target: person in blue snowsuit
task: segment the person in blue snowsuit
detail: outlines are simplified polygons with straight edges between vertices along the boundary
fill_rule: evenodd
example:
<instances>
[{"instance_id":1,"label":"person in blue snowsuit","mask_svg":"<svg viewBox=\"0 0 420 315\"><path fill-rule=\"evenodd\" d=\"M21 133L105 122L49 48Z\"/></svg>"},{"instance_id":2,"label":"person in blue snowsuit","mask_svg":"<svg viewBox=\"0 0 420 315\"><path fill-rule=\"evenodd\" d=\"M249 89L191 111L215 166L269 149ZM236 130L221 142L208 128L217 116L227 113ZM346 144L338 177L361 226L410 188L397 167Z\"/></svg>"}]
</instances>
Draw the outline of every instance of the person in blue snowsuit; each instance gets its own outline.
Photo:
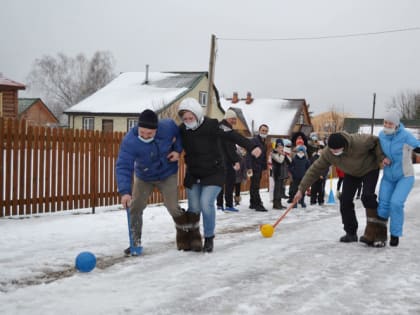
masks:
<instances>
[{"instance_id":1,"label":"person in blue snowsuit","mask_svg":"<svg viewBox=\"0 0 420 315\"><path fill-rule=\"evenodd\" d=\"M399 115L396 111L392 110L387 112L384 118L384 128L379 134L379 138L382 150L386 156L384 163L383 176L380 184L378 213L379 219L386 221L390 218L390 246L398 246L399 239L402 235L404 219L404 204L414 184L414 170L412 164L412 151L420 154L420 143L404 126L400 121Z\"/></svg>"}]
</instances>

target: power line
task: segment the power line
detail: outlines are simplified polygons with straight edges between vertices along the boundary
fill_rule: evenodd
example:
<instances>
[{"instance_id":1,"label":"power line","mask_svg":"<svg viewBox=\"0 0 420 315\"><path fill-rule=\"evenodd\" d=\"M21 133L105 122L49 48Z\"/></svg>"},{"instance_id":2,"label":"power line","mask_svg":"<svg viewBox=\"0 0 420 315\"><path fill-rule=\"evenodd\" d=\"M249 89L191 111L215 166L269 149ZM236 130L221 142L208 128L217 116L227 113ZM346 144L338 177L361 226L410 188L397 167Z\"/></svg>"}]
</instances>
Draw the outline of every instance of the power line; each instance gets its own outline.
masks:
<instances>
[{"instance_id":1,"label":"power line","mask_svg":"<svg viewBox=\"0 0 420 315\"><path fill-rule=\"evenodd\" d=\"M418 31L420 30L420 27L409 27L411 28L406 28L389 30L373 32L354 33L335 35L330 35L307 37L297 37L275 38L229 38L217 37L218 40L225 41L252 41L257 42L280 41L289 41L312 40L335 39L340 38L359 37L380 35L384 34L401 32Z\"/></svg>"}]
</instances>

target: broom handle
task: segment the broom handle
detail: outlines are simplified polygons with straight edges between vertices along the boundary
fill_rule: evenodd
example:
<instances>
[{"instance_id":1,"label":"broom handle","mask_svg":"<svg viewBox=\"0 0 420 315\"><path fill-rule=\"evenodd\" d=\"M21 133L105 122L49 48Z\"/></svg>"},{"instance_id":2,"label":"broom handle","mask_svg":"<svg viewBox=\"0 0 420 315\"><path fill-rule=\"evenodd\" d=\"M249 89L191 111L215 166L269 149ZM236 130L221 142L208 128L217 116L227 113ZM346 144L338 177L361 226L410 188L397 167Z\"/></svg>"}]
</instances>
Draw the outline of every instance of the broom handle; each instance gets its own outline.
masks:
<instances>
[{"instance_id":1,"label":"broom handle","mask_svg":"<svg viewBox=\"0 0 420 315\"><path fill-rule=\"evenodd\" d=\"M292 209L296 204L298 202L292 202L286 210L277 220L273 225L274 228L276 228L276 227L283 219Z\"/></svg>"}]
</instances>

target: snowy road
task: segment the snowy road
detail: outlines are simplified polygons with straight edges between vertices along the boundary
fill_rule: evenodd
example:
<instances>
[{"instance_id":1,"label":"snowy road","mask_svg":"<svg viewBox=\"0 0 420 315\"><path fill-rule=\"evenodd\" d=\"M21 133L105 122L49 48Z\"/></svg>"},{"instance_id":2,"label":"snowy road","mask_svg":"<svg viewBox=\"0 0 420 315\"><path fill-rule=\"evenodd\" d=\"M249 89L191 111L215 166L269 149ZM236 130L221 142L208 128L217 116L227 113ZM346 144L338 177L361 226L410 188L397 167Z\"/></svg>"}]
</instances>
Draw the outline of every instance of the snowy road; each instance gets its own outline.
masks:
<instances>
[{"instance_id":1,"label":"snowy road","mask_svg":"<svg viewBox=\"0 0 420 315\"><path fill-rule=\"evenodd\" d=\"M218 213L215 251L210 254L178 252L175 248L173 223L162 206L151 207L145 212L144 241L145 254L141 257L122 259L120 252L127 244L127 230L124 211L111 211L107 208L95 215L57 215L21 220L0 219L0 229L3 233L0 242L0 314L246 314L420 314L420 308L420 215L418 208L420 187L417 183L407 202L405 232L398 248L368 248L360 243L344 244L338 242L338 238L343 234L338 206L332 205L293 209L279 225L271 239L263 239L258 230L258 224L274 222L284 211L271 210L266 214L247 209L248 196L244 196L244 201L239 213ZM94 252L99 260L97 268L86 274L75 272L72 268L75 256L84 249ZM360 235L364 231L365 217L360 201L356 201ZM268 206L268 193L263 193Z\"/></svg>"}]
</instances>

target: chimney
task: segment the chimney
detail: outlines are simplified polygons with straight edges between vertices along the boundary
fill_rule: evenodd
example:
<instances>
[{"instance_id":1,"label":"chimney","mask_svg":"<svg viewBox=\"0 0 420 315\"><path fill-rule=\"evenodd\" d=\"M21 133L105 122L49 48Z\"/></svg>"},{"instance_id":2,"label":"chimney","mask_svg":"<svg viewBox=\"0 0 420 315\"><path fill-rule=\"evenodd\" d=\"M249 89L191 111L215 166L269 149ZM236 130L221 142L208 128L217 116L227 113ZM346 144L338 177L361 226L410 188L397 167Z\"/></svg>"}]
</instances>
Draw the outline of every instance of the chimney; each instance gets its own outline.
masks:
<instances>
[{"instance_id":1,"label":"chimney","mask_svg":"<svg viewBox=\"0 0 420 315\"><path fill-rule=\"evenodd\" d=\"M254 101L253 100L251 92L247 92L246 99L245 103L249 105L250 104Z\"/></svg>"},{"instance_id":2,"label":"chimney","mask_svg":"<svg viewBox=\"0 0 420 315\"><path fill-rule=\"evenodd\" d=\"M145 79L144 84L148 84L149 82L149 66L147 63L146 66Z\"/></svg>"},{"instance_id":3,"label":"chimney","mask_svg":"<svg viewBox=\"0 0 420 315\"><path fill-rule=\"evenodd\" d=\"M233 92L232 103L235 104L239 102L238 92Z\"/></svg>"}]
</instances>

